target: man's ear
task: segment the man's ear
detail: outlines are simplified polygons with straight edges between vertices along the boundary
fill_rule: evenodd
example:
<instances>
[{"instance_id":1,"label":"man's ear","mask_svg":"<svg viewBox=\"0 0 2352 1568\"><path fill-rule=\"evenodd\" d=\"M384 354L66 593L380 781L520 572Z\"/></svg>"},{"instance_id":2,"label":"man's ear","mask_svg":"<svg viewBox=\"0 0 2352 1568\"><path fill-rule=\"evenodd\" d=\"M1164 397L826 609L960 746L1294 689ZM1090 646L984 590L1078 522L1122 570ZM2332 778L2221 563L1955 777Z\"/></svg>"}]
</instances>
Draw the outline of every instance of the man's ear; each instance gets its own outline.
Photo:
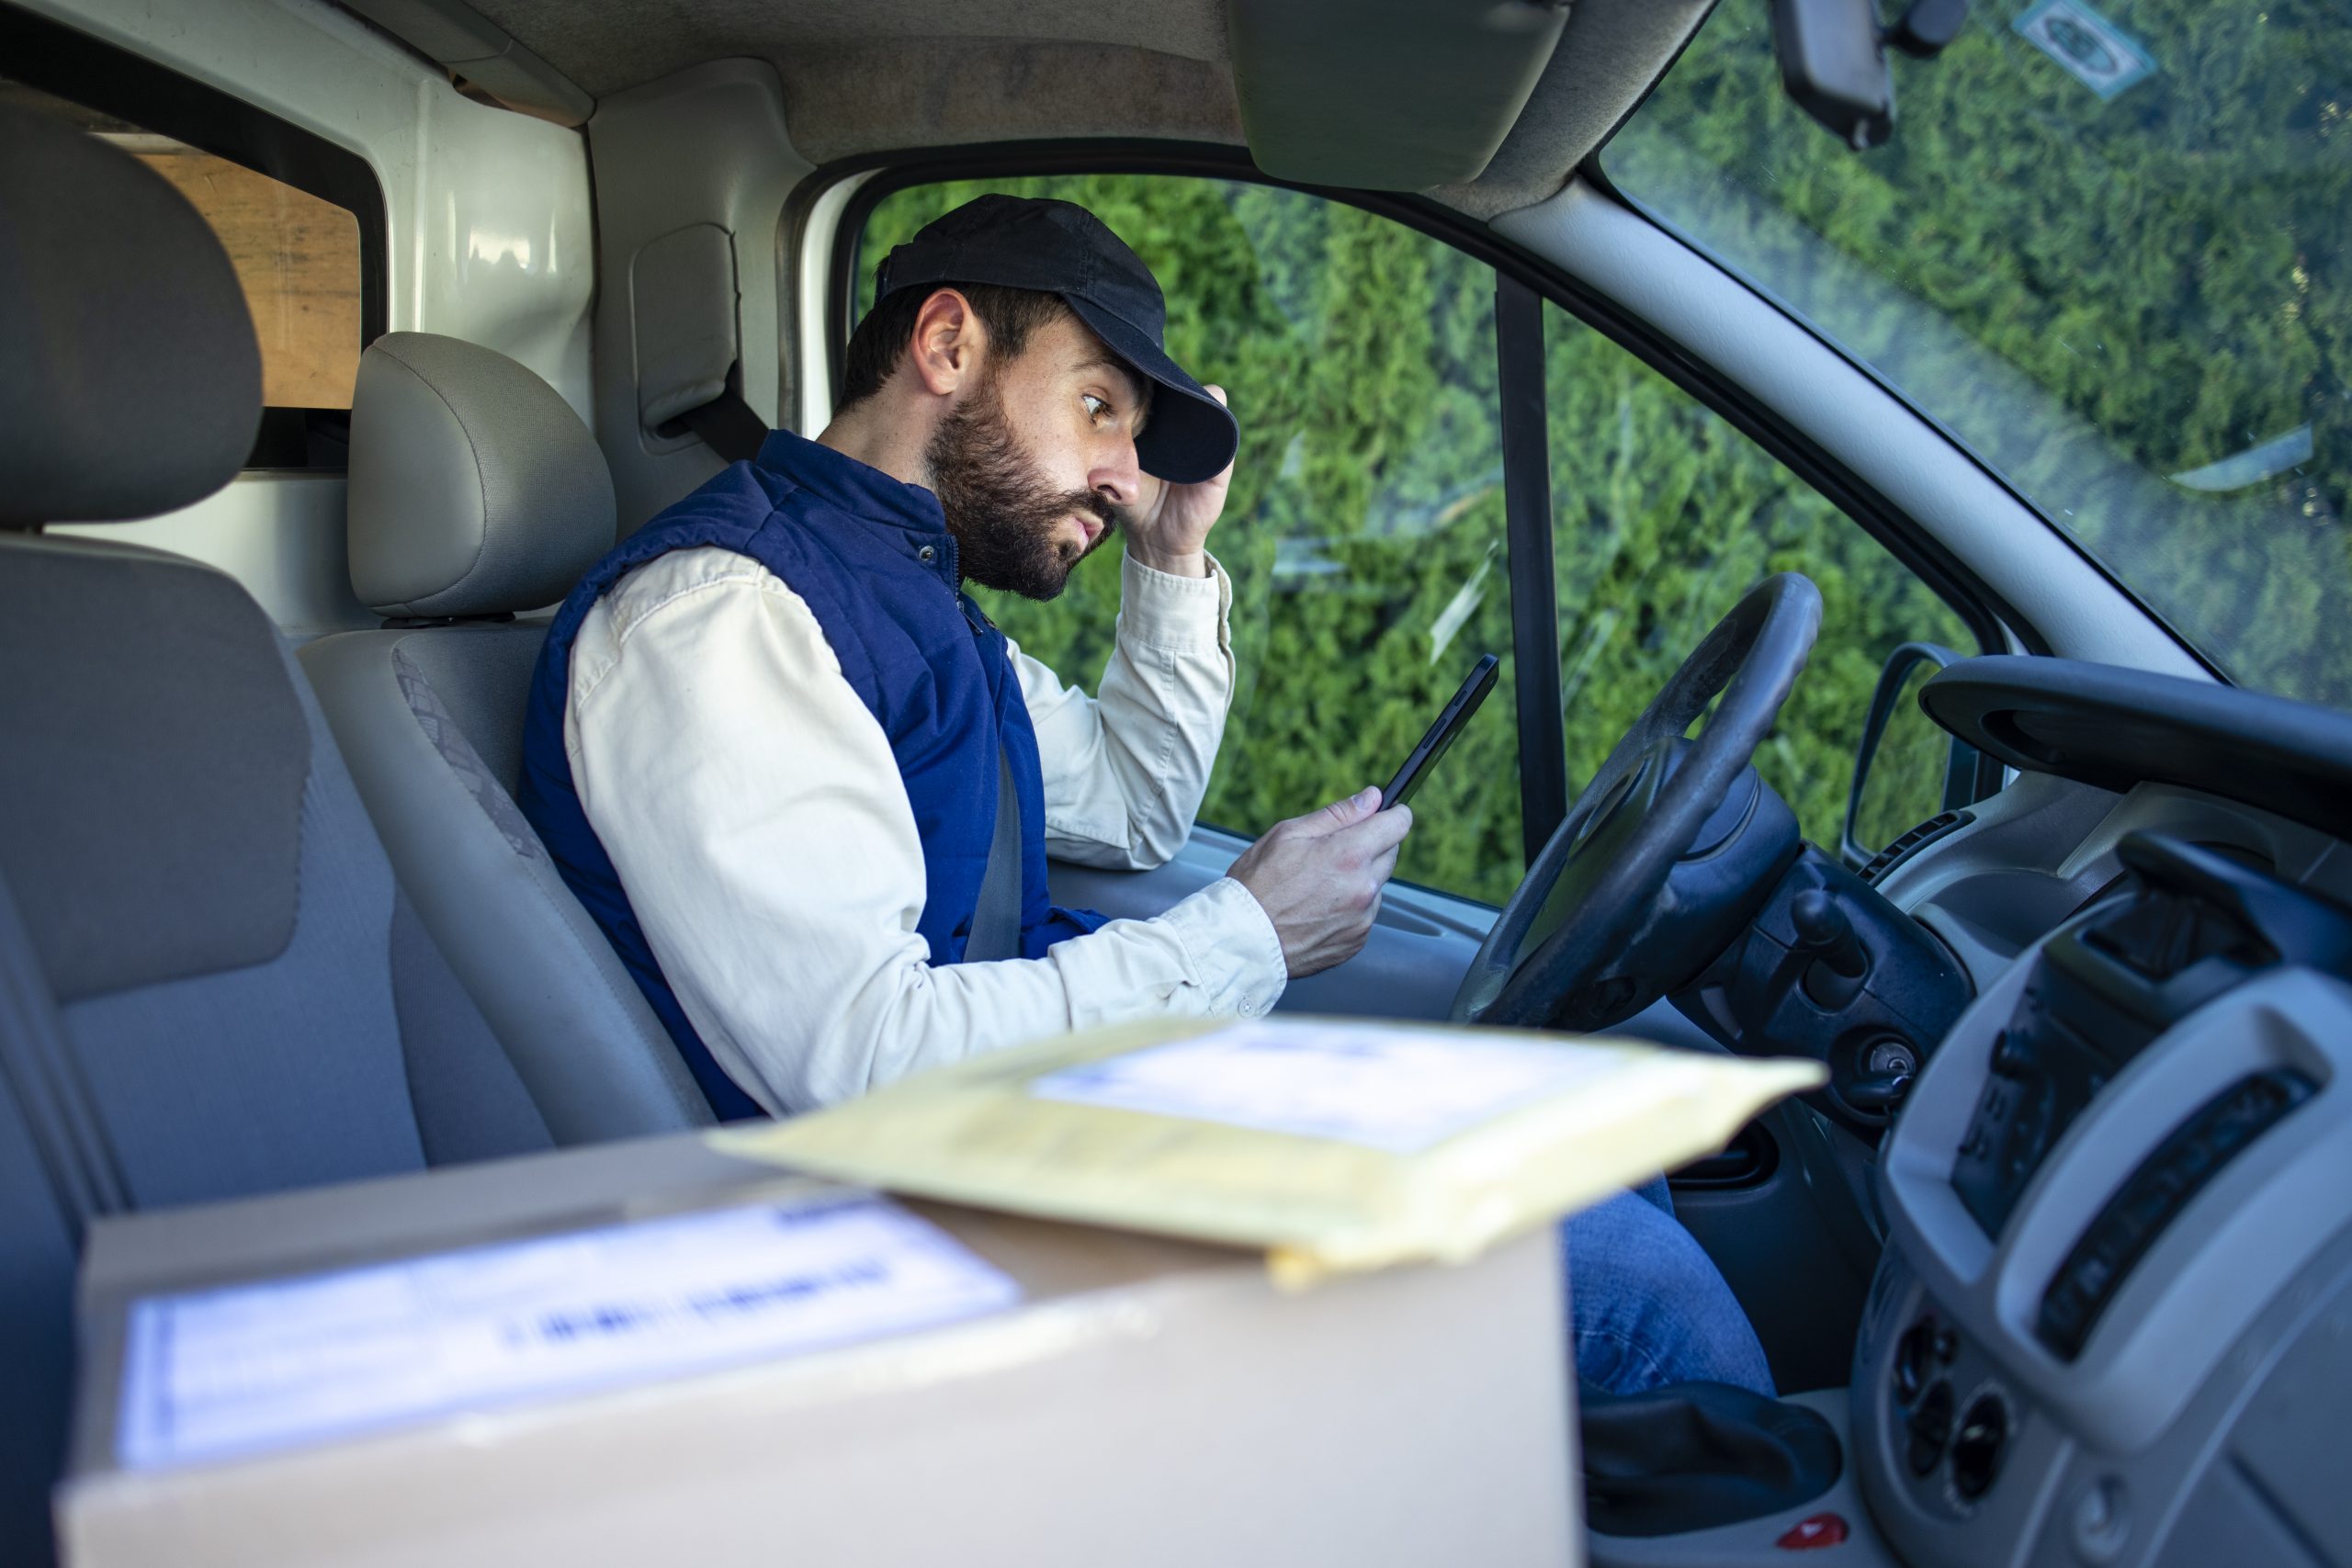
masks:
<instances>
[{"instance_id":1,"label":"man's ear","mask_svg":"<svg viewBox=\"0 0 2352 1568\"><path fill-rule=\"evenodd\" d=\"M934 290L920 308L909 347L913 370L921 385L931 394L948 398L977 380L982 356L986 351L986 329L967 299L954 288Z\"/></svg>"}]
</instances>

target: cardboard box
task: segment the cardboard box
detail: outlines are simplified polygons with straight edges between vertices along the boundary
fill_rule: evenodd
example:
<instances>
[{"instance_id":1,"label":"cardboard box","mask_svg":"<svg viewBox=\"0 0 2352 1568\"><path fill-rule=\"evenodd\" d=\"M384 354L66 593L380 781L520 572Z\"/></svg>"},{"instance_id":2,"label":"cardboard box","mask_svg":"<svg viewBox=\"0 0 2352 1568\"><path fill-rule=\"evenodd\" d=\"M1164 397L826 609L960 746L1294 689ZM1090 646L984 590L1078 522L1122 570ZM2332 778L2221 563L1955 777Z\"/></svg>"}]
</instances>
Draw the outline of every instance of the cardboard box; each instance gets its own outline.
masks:
<instances>
[{"instance_id":1,"label":"cardboard box","mask_svg":"<svg viewBox=\"0 0 2352 1568\"><path fill-rule=\"evenodd\" d=\"M194 1429L140 1439L122 1421L133 1323L152 1342L157 1299L641 1221L695 1229L756 1204L795 1214L850 1203L848 1192L726 1156L688 1135L102 1223L89 1237L81 1286L83 1370L72 1463L56 1502L65 1561L83 1568L274 1564L1558 1564L1581 1561L1557 1247L1547 1229L1464 1267L1403 1269L1278 1292L1260 1256L933 1204L904 1203L1019 1294L930 1326L587 1391L458 1397L452 1406L268 1446L171 1452ZM316 1380L322 1407L350 1404L368 1378L360 1371ZM469 1258L524 1256L504 1245Z\"/></svg>"}]
</instances>

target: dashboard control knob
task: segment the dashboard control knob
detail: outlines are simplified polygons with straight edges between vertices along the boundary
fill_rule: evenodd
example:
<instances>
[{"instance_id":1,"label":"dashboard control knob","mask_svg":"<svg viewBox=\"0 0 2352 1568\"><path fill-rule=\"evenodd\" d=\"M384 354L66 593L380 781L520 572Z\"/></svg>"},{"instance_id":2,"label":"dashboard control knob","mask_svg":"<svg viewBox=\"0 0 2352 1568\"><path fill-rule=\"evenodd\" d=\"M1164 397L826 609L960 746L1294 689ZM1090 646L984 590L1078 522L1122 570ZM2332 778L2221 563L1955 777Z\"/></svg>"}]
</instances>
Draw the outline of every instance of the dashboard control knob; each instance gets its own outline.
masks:
<instances>
[{"instance_id":1,"label":"dashboard control knob","mask_svg":"<svg viewBox=\"0 0 2352 1568\"><path fill-rule=\"evenodd\" d=\"M1920 1397L1906 1424L1905 1458L1913 1474L1924 1478L1935 1471L1950 1444L1955 1400L1950 1382L1939 1379Z\"/></svg>"},{"instance_id":2,"label":"dashboard control knob","mask_svg":"<svg viewBox=\"0 0 2352 1568\"><path fill-rule=\"evenodd\" d=\"M1996 1393L1987 1393L1970 1403L1951 1446L1953 1485L1962 1496L1972 1500L1983 1496L1996 1479L2001 1457L2009 1432L2006 1404Z\"/></svg>"},{"instance_id":3,"label":"dashboard control knob","mask_svg":"<svg viewBox=\"0 0 2352 1568\"><path fill-rule=\"evenodd\" d=\"M1996 1074L2008 1077L2023 1077L2035 1064L2035 1055L2030 1045L2013 1032L2004 1032L1996 1043L1992 1057L1991 1066Z\"/></svg>"},{"instance_id":4,"label":"dashboard control knob","mask_svg":"<svg viewBox=\"0 0 2352 1568\"><path fill-rule=\"evenodd\" d=\"M1906 1404L1916 1398L1925 1386L1931 1368L1936 1327L1933 1318L1923 1318L1909 1328L1899 1340L1894 1365L1894 1385L1898 1401Z\"/></svg>"}]
</instances>

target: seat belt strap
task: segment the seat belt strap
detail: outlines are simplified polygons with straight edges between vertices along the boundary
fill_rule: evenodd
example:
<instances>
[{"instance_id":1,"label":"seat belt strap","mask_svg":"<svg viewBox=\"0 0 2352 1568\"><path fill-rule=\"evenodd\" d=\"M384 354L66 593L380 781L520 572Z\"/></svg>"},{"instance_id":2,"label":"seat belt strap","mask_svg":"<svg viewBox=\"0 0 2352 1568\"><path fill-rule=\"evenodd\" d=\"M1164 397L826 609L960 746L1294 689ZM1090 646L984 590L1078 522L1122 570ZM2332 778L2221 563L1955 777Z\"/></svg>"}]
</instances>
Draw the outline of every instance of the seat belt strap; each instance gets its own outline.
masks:
<instances>
[{"instance_id":1,"label":"seat belt strap","mask_svg":"<svg viewBox=\"0 0 2352 1568\"><path fill-rule=\"evenodd\" d=\"M128 1209L126 1187L111 1145L97 1117L67 1038L58 1005L6 878L0 874L0 1069L19 1105L55 1198L77 1246L92 1219Z\"/></svg>"},{"instance_id":2,"label":"seat belt strap","mask_svg":"<svg viewBox=\"0 0 2352 1568\"><path fill-rule=\"evenodd\" d=\"M992 961L1020 957L1023 895L1020 810L1009 758L1001 742L998 803L989 856L965 953L967 961Z\"/></svg>"},{"instance_id":3,"label":"seat belt strap","mask_svg":"<svg viewBox=\"0 0 2352 1568\"><path fill-rule=\"evenodd\" d=\"M754 458L769 433L768 425L731 387L718 397L677 417L722 459L730 462Z\"/></svg>"}]
</instances>

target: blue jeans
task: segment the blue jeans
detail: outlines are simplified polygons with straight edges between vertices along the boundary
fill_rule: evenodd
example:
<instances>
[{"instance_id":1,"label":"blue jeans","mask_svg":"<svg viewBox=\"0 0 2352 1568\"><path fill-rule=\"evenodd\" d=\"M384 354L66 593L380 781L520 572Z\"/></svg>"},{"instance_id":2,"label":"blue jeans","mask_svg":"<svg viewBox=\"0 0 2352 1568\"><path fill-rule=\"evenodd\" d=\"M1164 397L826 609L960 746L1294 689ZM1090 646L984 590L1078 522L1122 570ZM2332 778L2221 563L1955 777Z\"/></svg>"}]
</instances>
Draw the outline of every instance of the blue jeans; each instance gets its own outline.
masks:
<instances>
[{"instance_id":1,"label":"blue jeans","mask_svg":"<svg viewBox=\"0 0 2352 1568\"><path fill-rule=\"evenodd\" d=\"M1578 1378L1611 1393L1632 1393L1669 1383L1700 1380L1730 1383L1770 1397L1776 1392L1759 1341L1726 1282L1688 1231L1674 1217L1663 1178L1644 1188L1621 1194L1562 1223L1561 1235L1569 1289L1570 1347Z\"/></svg>"}]
</instances>

